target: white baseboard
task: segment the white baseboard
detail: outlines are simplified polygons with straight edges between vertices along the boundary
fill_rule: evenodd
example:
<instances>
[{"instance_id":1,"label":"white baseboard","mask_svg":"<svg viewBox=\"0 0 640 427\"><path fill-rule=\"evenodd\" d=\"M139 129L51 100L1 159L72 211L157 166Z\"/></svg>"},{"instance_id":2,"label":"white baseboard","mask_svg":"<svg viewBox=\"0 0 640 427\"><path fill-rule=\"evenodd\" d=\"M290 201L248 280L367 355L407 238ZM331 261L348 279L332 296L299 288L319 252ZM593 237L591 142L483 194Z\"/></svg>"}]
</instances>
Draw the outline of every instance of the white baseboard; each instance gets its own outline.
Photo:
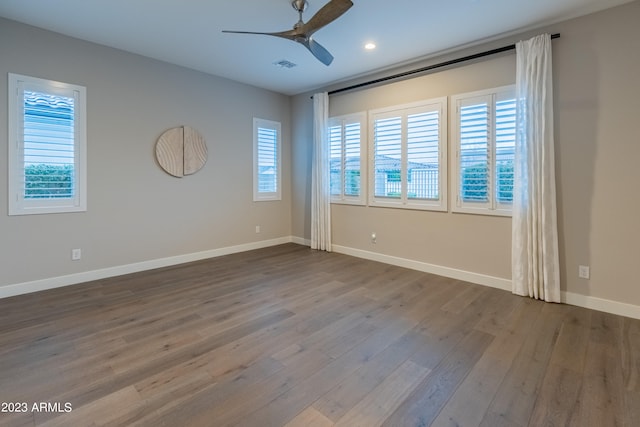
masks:
<instances>
[{"instance_id":1,"label":"white baseboard","mask_svg":"<svg viewBox=\"0 0 640 427\"><path fill-rule=\"evenodd\" d=\"M509 291L511 291L511 280L481 274L427 263L378 253L333 244L332 250L336 252L361 258L412 269L442 276ZM561 297L563 303L632 318L640 319L640 306L589 296L582 295L563 291ZM304 245L305 239L294 237L292 241Z\"/></svg>"},{"instance_id":2,"label":"white baseboard","mask_svg":"<svg viewBox=\"0 0 640 427\"><path fill-rule=\"evenodd\" d=\"M336 252L357 257L389 264L438 275L468 282L505 290L511 290L511 280L466 271L453 268L440 266L413 260L373 252L336 245L331 248Z\"/></svg>"},{"instance_id":3,"label":"white baseboard","mask_svg":"<svg viewBox=\"0 0 640 427\"><path fill-rule=\"evenodd\" d=\"M279 238L215 249L194 253L146 261L56 277L9 285L0 287L0 298L8 297L112 277L211 258L288 243L294 243L310 247L310 240L299 237L288 236ZM398 266L504 290L511 291L511 280L417 261L333 244L333 251L356 257ZM632 318L640 319L640 306L589 296L562 291L562 302L568 304Z\"/></svg>"},{"instance_id":4,"label":"white baseboard","mask_svg":"<svg viewBox=\"0 0 640 427\"><path fill-rule=\"evenodd\" d=\"M563 303L618 315L638 319L640 319L640 306L589 296L573 293L563 291L561 297Z\"/></svg>"},{"instance_id":5,"label":"white baseboard","mask_svg":"<svg viewBox=\"0 0 640 427\"><path fill-rule=\"evenodd\" d=\"M309 246L309 248L311 244L310 239L301 238L301 237L292 236L292 243L294 243L305 246Z\"/></svg>"},{"instance_id":6,"label":"white baseboard","mask_svg":"<svg viewBox=\"0 0 640 427\"><path fill-rule=\"evenodd\" d=\"M29 293L77 284L112 277L181 264L211 258L288 243L294 241L291 236L249 243L204 251L129 264L50 278L15 284L0 287L0 298L4 298Z\"/></svg>"}]
</instances>

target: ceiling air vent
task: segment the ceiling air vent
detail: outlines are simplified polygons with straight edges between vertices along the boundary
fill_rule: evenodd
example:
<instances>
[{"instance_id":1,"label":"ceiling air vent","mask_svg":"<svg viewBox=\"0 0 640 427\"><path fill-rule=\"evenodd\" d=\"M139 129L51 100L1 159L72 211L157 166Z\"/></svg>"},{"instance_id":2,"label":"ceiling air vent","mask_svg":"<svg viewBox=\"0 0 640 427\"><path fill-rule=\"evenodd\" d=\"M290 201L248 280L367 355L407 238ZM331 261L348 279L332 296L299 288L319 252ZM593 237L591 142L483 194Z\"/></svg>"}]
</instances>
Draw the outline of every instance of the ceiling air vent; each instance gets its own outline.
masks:
<instances>
[{"instance_id":1,"label":"ceiling air vent","mask_svg":"<svg viewBox=\"0 0 640 427\"><path fill-rule=\"evenodd\" d=\"M280 68L285 68L289 69L297 66L297 64L296 64L284 59L272 63L276 66Z\"/></svg>"}]
</instances>

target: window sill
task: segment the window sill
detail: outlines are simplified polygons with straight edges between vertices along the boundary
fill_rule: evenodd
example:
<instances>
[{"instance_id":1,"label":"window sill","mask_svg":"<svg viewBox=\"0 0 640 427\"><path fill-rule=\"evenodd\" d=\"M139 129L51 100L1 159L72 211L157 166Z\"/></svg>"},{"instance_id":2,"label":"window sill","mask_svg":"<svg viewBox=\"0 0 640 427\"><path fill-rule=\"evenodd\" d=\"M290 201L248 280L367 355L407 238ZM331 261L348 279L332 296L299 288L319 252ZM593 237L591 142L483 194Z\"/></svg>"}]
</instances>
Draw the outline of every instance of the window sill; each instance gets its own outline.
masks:
<instances>
[{"instance_id":1,"label":"window sill","mask_svg":"<svg viewBox=\"0 0 640 427\"><path fill-rule=\"evenodd\" d=\"M404 202L400 201L374 200L368 205L371 207L377 207L397 209L414 210L445 212L448 210L446 204L444 203L433 204L426 202L421 203L417 202Z\"/></svg>"},{"instance_id":2,"label":"window sill","mask_svg":"<svg viewBox=\"0 0 640 427\"><path fill-rule=\"evenodd\" d=\"M513 212L510 210L491 209L483 208L462 208L456 207L458 208L452 209L452 213L458 214L462 214L481 215L486 216L511 217Z\"/></svg>"}]
</instances>

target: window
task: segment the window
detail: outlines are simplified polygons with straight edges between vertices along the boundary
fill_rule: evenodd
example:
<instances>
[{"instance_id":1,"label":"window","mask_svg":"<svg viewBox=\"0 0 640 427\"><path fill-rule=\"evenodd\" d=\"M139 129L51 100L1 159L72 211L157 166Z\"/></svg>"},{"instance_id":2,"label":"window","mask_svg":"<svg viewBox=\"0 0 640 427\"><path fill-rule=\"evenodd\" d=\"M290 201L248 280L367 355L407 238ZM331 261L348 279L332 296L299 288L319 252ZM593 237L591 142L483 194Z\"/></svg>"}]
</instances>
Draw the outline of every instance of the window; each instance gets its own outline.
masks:
<instances>
[{"instance_id":1,"label":"window","mask_svg":"<svg viewBox=\"0 0 640 427\"><path fill-rule=\"evenodd\" d=\"M372 171L370 175L370 201L372 206L381 206L420 209L447 210L446 187L446 131L447 127L446 116L446 97L418 103L371 111L372 157Z\"/></svg>"},{"instance_id":2,"label":"window","mask_svg":"<svg viewBox=\"0 0 640 427\"><path fill-rule=\"evenodd\" d=\"M513 170L515 146L515 126L516 106L514 86L509 86L490 90L459 95L452 97L452 103L456 109L453 129L456 146L456 205L454 211L500 215L510 215L513 195Z\"/></svg>"},{"instance_id":3,"label":"window","mask_svg":"<svg viewBox=\"0 0 640 427\"><path fill-rule=\"evenodd\" d=\"M281 147L281 124L277 122L254 118L253 124L254 146L254 201L281 200L281 157L280 153Z\"/></svg>"},{"instance_id":4,"label":"window","mask_svg":"<svg viewBox=\"0 0 640 427\"><path fill-rule=\"evenodd\" d=\"M80 86L13 74L9 74L9 192L9 215L16 215L86 211L86 89Z\"/></svg>"},{"instance_id":5,"label":"window","mask_svg":"<svg viewBox=\"0 0 640 427\"><path fill-rule=\"evenodd\" d=\"M351 115L331 118L329 122L330 166L330 179L331 199L332 203L341 203L364 204L363 175L365 152L362 142L366 140L365 123L366 113L358 113Z\"/></svg>"}]
</instances>

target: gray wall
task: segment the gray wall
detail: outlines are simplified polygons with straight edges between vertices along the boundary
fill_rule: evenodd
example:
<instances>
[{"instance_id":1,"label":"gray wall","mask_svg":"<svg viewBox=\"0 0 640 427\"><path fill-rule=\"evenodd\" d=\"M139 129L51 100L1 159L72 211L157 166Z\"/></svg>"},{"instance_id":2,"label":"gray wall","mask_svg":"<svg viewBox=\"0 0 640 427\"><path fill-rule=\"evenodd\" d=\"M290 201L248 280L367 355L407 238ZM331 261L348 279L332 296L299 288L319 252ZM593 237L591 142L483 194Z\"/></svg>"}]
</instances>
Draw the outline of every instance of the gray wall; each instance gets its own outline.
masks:
<instances>
[{"instance_id":1,"label":"gray wall","mask_svg":"<svg viewBox=\"0 0 640 427\"><path fill-rule=\"evenodd\" d=\"M640 116L640 48L640 2L633 2L623 6L490 43L419 64L423 65L507 44L543 32L561 32L561 38L553 42L556 154L562 289L573 295L573 302L584 303L580 297L591 297L591 303L600 299L640 306L640 288L635 269L640 251L640 197L638 187L640 182L638 120ZM511 219L500 217L332 205L333 243L346 247L509 280L511 276ZM508 84L515 82L515 55L512 53L405 81L330 97L330 115L337 115ZM309 239L310 196L308 169L312 128L312 106L307 93L293 98L292 154L293 158L293 235ZM579 264L591 265L591 280L578 279L577 272ZM377 244L371 244L369 236L372 231L377 232Z\"/></svg>"},{"instance_id":2,"label":"gray wall","mask_svg":"<svg viewBox=\"0 0 640 427\"><path fill-rule=\"evenodd\" d=\"M16 23L0 19L0 101L0 153L7 153L7 72L83 85L87 88L88 182L88 211L83 213L17 216L7 216L7 155L0 155L0 267L0 286L15 284L246 244L291 236L290 143L290 98L286 96ZM252 120L253 116L281 122L283 131L283 201L253 203L252 198ZM204 168L194 175L179 179L164 173L154 160L155 141L166 129L186 124L198 130L207 140L209 158ZM82 261L71 262L71 248L82 248ZM255 225L261 225L261 234L255 234Z\"/></svg>"}]
</instances>

